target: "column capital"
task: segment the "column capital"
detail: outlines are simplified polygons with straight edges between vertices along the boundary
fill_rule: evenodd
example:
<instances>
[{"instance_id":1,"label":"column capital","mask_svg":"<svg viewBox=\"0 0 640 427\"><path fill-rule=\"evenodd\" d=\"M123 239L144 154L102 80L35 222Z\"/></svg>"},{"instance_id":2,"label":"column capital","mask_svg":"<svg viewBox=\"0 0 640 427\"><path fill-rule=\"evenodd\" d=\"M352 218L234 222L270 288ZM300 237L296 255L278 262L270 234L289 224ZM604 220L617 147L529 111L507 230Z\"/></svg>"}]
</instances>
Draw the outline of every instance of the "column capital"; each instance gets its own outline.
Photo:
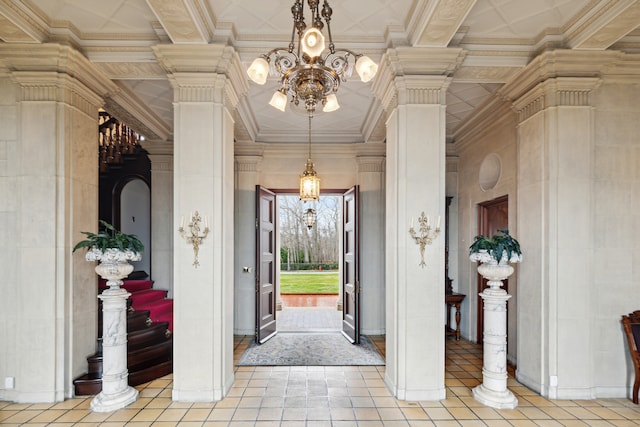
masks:
<instances>
[{"instance_id":1,"label":"column capital","mask_svg":"<svg viewBox=\"0 0 640 427\"><path fill-rule=\"evenodd\" d=\"M263 159L263 157L259 155L235 155L235 172L258 172L258 168Z\"/></svg>"},{"instance_id":2,"label":"column capital","mask_svg":"<svg viewBox=\"0 0 640 427\"><path fill-rule=\"evenodd\" d=\"M358 167L358 173L370 172L373 173L384 173L385 156L361 156L356 156L356 160Z\"/></svg>"},{"instance_id":3,"label":"column capital","mask_svg":"<svg viewBox=\"0 0 640 427\"><path fill-rule=\"evenodd\" d=\"M174 102L223 102L233 109L237 106L240 98L248 91L249 87L238 54L232 47L218 44L208 44L206 45L159 45L153 46L153 50L163 68L167 71L169 79L174 89Z\"/></svg>"},{"instance_id":4,"label":"column capital","mask_svg":"<svg viewBox=\"0 0 640 427\"><path fill-rule=\"evenodd\" d=\"M143 144L143 148L148 152L148 156L150 160L152 172L173 172L173 143L164 141L145 141Z\"/></svg>"},{"instance_id":5,"label":"column capital","mask_svg":"<svg viewBox=\"0 0 640 427\"><path fill-rule=\"evenodd\" d=\"M548 108L559 106L582 107L591 105L591 92L597 88L602 82L601 78L585 77L559 77L546 80L540 83L517 99L513 101L513 107L518 115L518 122L521 122L541 111Z\"/></svg>"},{"instance_id":6,"label":"column capital","mask_svg":"<svg viewBox=\"0 0 640 427\"><path fill-rule=\"evenodd\" d=\"M84 56L72 47L55 43L32 44L12 43L0 44L0 69L4 68L8 70L12 76L20 73L31 76L42 75L64 74L76 80L98 96L104 98L119 91L116 85L101 71L96 67Z\"/></svg>"},{"instance_id":7,"label":"column capital","mask_svg":"<svg viewBox=\"0 0 640 427\"><path fill-rule=\"evenodd\" d=\"M466 52L460 48L425 48L399 47L387 50L383 57L372 90L374 94L381 102L385 111L390 111L398 105L417 104L445 104L445 92L451 80L451 76L461 65Z\"/></svg>"},{"instance_id":8,"label":"column capital","mask_svg":"<svg viewBox=\"0 0 640 427\"><path fill-rule=\"evenodd\" d=\"M640 75L640 55L614 51L595 51L551 50L543 53L537 57L501 89L497 94L502 98L511 102L520 122L547 108L557 106L591 106L590 93L605 81L637 82Z\"/></svg>"}]
</instances>

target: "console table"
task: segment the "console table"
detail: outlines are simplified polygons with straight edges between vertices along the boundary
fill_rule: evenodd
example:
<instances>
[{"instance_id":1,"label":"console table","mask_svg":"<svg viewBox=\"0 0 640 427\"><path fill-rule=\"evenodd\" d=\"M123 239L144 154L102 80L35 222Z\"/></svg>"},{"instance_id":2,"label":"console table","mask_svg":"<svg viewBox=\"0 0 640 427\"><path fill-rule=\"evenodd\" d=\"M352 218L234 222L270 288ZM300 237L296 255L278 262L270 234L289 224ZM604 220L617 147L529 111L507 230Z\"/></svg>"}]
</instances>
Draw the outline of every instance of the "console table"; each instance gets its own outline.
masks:
<instances>
[{"instance_id":1,"label":"console table","mask_svg":"<svg viewBox=\"0 0 640 427\"><path fill-rule=\"evenodd\" d=\"M446 315L447 315L446 324L446 336L455 336L456 341L460 339L460 320L461 322L460 306L466 295L453 292L445 294L445 302L447 306L447 310ZM455 307L455 312L456 328L455 330L450 327L451 309Z\"/></svg>"}]
</instances>

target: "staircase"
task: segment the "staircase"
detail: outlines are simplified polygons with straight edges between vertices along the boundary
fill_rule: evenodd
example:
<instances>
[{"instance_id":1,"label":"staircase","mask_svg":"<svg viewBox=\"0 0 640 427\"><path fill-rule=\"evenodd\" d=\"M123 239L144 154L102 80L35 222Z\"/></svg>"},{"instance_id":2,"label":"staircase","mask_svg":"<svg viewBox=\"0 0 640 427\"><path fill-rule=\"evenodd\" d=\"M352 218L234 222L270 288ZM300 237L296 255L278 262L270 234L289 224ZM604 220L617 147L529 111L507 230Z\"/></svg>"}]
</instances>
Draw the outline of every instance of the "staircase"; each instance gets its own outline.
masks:
<instances>
[{"instance_id":1,"label":"staircase","mask_svg":"<svg viewBox=\"0 0 640 427\"><path fill-rule=\"evenodd\" d=\"M122 287L132 294L128 301L127 324L127 352L128 382L132 387L166 375L172 372L172 355L173 299L166 299L167 291L163 290L153 289L153 280L124 280ZM100 300L98 330L98 351L94 355L87 357L89 372L73 381L76 396L98 394L102 388L102 309ZM98 285L100 292L108 287L101 278Z\"/></svg>"}]
</instances>

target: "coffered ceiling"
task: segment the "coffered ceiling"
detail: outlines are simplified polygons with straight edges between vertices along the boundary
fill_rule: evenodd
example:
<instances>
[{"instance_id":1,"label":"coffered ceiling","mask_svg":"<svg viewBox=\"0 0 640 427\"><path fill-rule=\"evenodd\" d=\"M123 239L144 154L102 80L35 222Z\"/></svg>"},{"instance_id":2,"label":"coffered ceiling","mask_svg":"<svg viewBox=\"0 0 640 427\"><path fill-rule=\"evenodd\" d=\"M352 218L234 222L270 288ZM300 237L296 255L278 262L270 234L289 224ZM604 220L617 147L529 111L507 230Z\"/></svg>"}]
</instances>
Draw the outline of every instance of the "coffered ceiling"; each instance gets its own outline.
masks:
<instances>
[{"instance_id":1,"label":"coffered ceiling","mask_svg":"<svg viewBox=\"0 0 640 427\"><path fill-rule=\"evenodd\" d=\"M640 51L640 0L333 0L332 34L336 45L364 53L378 61L387 48L400 46L459 47L465 50L464 63L451 75L453 79L447 93L447 136L454 139L456 130L472 112L542 50L552 48L591 50L617 49L632 52ZM291 34L291 0L0 0L0 40L4 43L43 43L52 41L72 44L111 78L122 91L106 104L136 117L138 129L152 139L172 140L173 122L172 91L165 72L156 60L151 46L169 43L178 45L222 43L234 46L246 68L256 56L274 47L287 45ZM316 113L313 123L313 141L328 143L357 143L384 139L381 107L371 94L371 84L353 78L341 85L338 95L342 107L335 113ZM306 142L307 123L305 112L290 108L283 113L269 106L268 101L278 86L273 76L263 87L249 83L249 92L240 104L236 120L236 137L242 140L264 142Z\"/></svg>"}]
</instances>

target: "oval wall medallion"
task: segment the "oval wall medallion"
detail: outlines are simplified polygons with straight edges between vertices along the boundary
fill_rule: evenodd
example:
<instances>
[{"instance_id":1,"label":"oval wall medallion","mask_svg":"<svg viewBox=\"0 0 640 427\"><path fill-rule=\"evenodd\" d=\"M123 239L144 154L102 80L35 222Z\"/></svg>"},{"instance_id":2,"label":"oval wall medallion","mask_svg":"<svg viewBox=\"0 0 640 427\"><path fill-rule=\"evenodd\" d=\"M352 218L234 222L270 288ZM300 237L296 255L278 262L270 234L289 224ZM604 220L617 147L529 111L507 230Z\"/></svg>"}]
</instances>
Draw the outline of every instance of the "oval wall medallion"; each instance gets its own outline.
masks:
<instances>
[{"instance_id":1,"label":"oval wall medallion","mask_svg":"<svg viewBox=\"0 0 640 427\"><path fill-rule=\"evenodd\" d=\"M493 189L498 182L501 175L501 161L499 155L492 153L485 157L481 164L479 174L479 185L483 191L487 191Z\"/></svg>"}]
</instances>

